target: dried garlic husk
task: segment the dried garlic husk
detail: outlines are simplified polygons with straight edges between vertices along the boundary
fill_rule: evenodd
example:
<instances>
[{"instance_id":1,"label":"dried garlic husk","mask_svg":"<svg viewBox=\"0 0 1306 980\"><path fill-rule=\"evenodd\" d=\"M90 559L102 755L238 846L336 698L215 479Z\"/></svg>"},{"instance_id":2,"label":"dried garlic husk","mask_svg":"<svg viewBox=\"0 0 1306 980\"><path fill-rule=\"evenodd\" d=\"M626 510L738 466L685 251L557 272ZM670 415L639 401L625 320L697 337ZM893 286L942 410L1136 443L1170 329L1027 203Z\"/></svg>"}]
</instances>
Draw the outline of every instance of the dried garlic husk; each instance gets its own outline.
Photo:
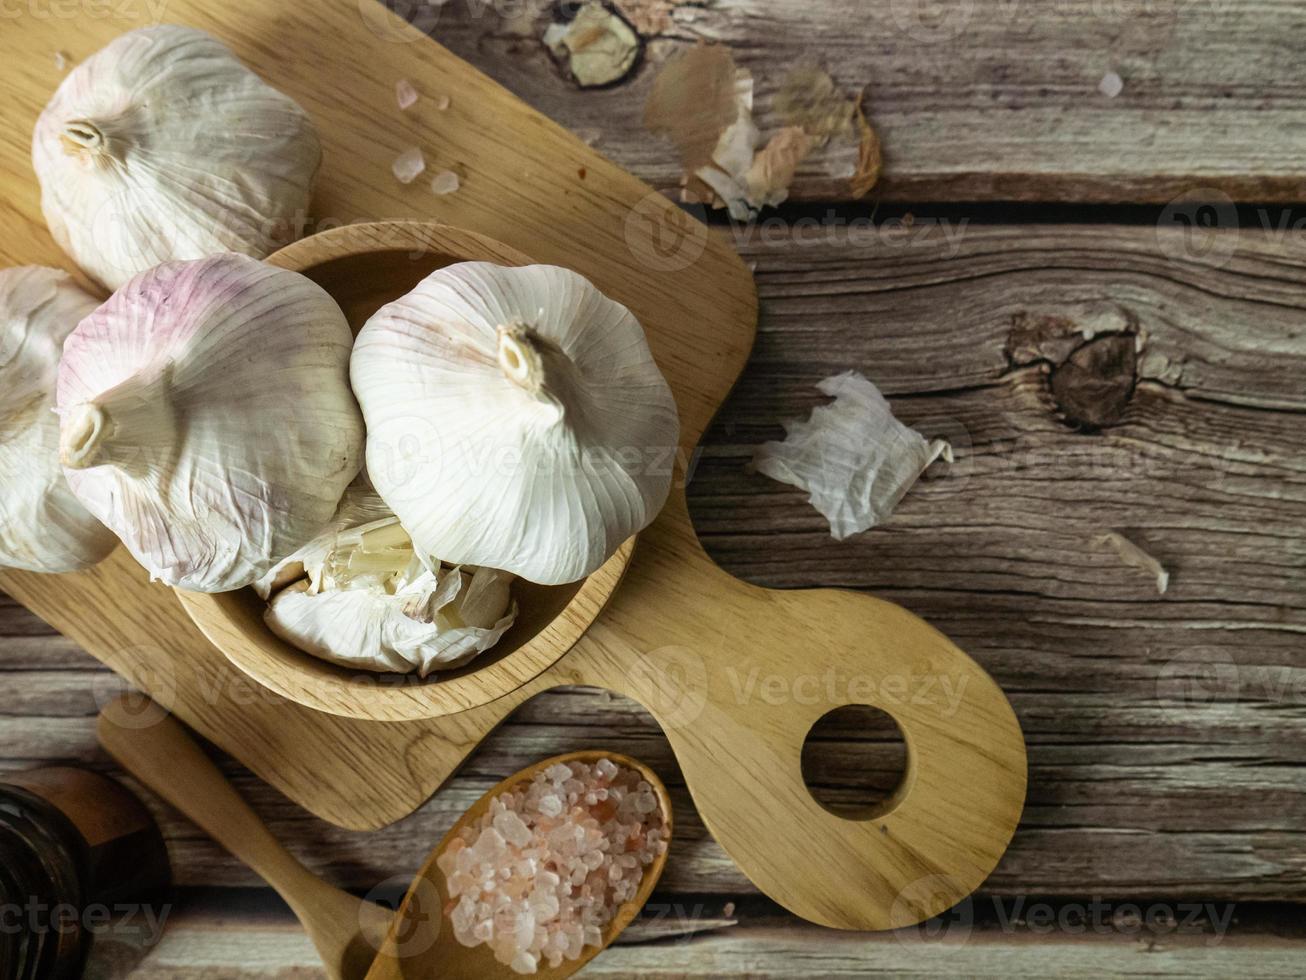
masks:
<instances>
[{"instance_id":1,"label":"dried garlic husk","mask_svg":"<svg viewBox=\"0 0 1306 980\"><path fill-rule=\"evenodd\" d=\"M222 592L248 586L312 537L330 520L344 491L360 469L363 434L361 415L346 382L351 335L345 316L328 294L306 277L230 253L190 262L168 262L132 280L78 326L66 342L58 378L57 402L61 420L60 454L70 486L84 505L115 532L155 579L196 592Z\"/></svg>"},{"instance_id":2,"label":"dried garlic husk","mask_svg":"<svg viewBox=\"0 0 1306 980\"><path fill-rule=\"evenodd\" d=\"M392 515L356 527L333 530L305 549L308 577L275 594L264 618L274 633L306 652L345 667L385 672L418 672L423 675L460 666L494 645L513 623L517 612L510 595L511 575L487 567L473 570L442 568L439 562L422 560L413 550L411 539ZM359 500L349 505L359 512Z\"/></svg>"},{"instance_id":3,"label":"dried garlic husk","mask_svg":"<svg viewBox=\"0 0 1306 980\"><path fill-rule=\"evenodd\" d=\"M370 525L374 522L396 520L377 493L368 485L356 482L347 489L329 523L308 542L279 562L252 586L264 600L299 579L307 577L310 591L320 591L323 573L329 556L341 545L342 536L364 525Z\"/></svg>"},{"instance_id":4,"label":"dried garlic husk","mask_svg":"<svg viewBox=\"0 0 1306 980\"><path fill-rule=\"evenodd\" d=\"M64 339L99 303L76 285L65 271L30 266L0 270L0 471L4 485L0 497L0 565L36 572L59 573L87 568L108 556L117 540L72 494L59 464L59 419L54 412L56 376Z\"/></svg>"},{"instance_id":5,"label":"dried garlic husk","mask_svg":"<svg viewBox=\"0 0 1306 980\"><path fill-rule=\"evenodd\" d=\"M926 467L940 456L951 461L951 449L945 441L927 442L921 435L894 418L886 400L868 379L852 371L820 381L819 389L836 401L814 409L808 422L785 422L786 440L759 446L752 463L756 470L776 480L809 491L811 504L829 521L832 536L840 541L886 520Z\"/></svg>"},{"instance_id":6,"label":"dried garlic husk","mask_svg":"<svg viewBox=\"0 0 1306 980\"><path fill-rule=\"evenodd\" d=\"M367 462L372 483L412 536L418 551L455 564L502 569L543 585L569 583L592 573L628 538L653 520L668 496L679 429L674 399L650 352L642 327L631 313L575 272L552 266L505 268L486 263L461 263L435 272L408 294L378 311L361 330L351 361L351 377L368 425Z\"/></svg>"},{"instance_id":7,"label":"dried garlic husk","mask_svg":"<svg viewBox=\"0 0 1306 980\"><path fill-rule=\"evenodd\" d=\"M306 212L321 156L319 140L308 116L297 103L264 83L213 36L192 28L164 24L124 34L70 72L36 122L32 158L42 189L42 207L51 232L62 247L90 275L110 289L163 261L197 258L227 250L261 258L277 248Z\"/></svg>"}]
</instances>

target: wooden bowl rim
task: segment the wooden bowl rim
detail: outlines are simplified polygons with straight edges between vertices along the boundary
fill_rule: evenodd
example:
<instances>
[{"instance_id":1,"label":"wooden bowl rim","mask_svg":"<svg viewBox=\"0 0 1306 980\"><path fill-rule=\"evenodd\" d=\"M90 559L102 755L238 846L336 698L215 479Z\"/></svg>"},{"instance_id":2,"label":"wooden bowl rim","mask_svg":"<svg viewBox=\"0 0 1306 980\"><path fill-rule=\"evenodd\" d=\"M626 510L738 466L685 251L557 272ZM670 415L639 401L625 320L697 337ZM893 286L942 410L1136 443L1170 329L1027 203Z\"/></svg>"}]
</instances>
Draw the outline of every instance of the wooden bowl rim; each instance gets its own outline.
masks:
<instances>
[{"instance_id":1,"label":"wooden bowl rim","mask_svg":"<svg viewBox=\"0 0 1306 980\"><path fill-rule=\"evenodd\" d=\"M497 699L526 684L559 660L583 635L613 595L633 556L636 538L632 536L608 561L581 583L577 592L547 625L509 654L444 676L436 672L424 680L414 675L383 674L345 668L314 657L281 640L260 622L259 638L250 637L232 608L234 602L246 602L242 593L204 594L175 590L181 604L201 632L243 673L272 692L306 707L349 718L393 722L433 718L468 710ZM269 257L268 263L302 273L330 261L386 251L439 252L463 261L489 261L505 265L533 265L533 260L514 248L481 234L433 222L367 222L331 229L292 243Z\"/></svg>"}]
</instances>

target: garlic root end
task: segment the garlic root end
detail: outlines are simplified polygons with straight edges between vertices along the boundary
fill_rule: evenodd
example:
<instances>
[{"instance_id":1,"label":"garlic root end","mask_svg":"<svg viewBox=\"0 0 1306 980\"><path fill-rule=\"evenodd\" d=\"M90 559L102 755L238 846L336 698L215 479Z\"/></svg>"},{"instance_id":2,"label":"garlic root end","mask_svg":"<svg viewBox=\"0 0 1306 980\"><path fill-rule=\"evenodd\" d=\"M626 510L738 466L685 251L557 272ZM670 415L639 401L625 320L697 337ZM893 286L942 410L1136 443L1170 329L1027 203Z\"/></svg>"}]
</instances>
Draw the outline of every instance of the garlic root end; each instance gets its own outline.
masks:
<instances>
[{"instance_id":1,"label":"garlic root end","mask_svg":"<svg viewBox=\"0 0 1306 980\"><path fill-rule=\"evenodd\" d=\"M61 464L67 468L80 469L88 467L94 463L106 434L107 418L103 410L93 403L85 403L72 409L66 416L61 426L59 454Z\"/></svg>"}]
</instances>

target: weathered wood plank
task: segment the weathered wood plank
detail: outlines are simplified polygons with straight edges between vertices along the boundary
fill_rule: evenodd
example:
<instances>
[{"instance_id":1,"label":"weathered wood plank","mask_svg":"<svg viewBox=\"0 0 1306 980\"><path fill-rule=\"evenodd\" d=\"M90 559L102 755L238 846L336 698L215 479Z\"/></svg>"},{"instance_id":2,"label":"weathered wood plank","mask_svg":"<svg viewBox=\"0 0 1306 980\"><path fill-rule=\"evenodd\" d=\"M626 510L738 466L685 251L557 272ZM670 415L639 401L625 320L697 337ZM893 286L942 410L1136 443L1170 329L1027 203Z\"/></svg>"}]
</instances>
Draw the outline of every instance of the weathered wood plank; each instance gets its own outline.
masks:
<instances>
[{"instance_id":1,"label":"weathered wood plank","mask_svg":"<svg viewBox=\"0 0 1306 980\"><path fill-rule=\"evenodd\" d=\"M1127 0L1029 5L1008 0L974 0L944 5L918 0L871 3L849 0L796 5L788 0L617 0L617 5L645 28L646 54L626 81L604 90L581 90L569 81L539 40L558 6L541 0L501 4L456 0L408 7L429 33L550 116L575 130L599 134L599 150L660 188L674 190L682 174L670 146L646 132L641 117L653 76L670 55L697 41L724 42L758 81L757 117L765 133L783 124L773 99L790 67L809 57L818 59L847 91L866 89L868 111L885 148L885 175L875 195L904 201L1027 200L1164 202L1196 188L1210 188L1244 201L1296 200L1306 171L1306 141L1297 55L1306 43L1306 20L1292 0ZM828 177L829 160L817 158L804 167L794 199L831 201L848 198L848 181ZM1122 76L1124 91L1111 99L1097 88L1109 70Z\"/></svg>"},{"instance_id":2,"label":"weathered wood plank","mask_svg":"<svg viewBox=\"0 0 1306 980\"><path fill-rule=\"evenodd\" d=\"M1189 258L1176 237L1145 228L967 226L952 238L920 221L903 243L878 233L851 240L845 230L813 245L739 241L757 267L765 311L759 345L746 376L710 434L691 487L698 528L716 557L737 574L775 586L844 585L881 593L925 616L982 661L1008 691L1030 741L1031 782L1024 825L986 888L990 894L1073 894L1100 888L1116 894L1301 900L1306 894L1306 769L1300 761L1306 709L1306 437L1299 422L1306 408L1305 253L1289 238L1247 233L1227 260ZM521 708L428 808L394 828L366 838L325 827L241 773L237 780L280 835L335 881L361 887L415 868L460 807L504 774L548 753L605 744L649 759L676 789L682 827L667 886L686 893L747 894L751 889L695 819L663 739L637 706L580 690L548 694ZM902 418L957 442L958 463L932 471L884 527L837 545L801 494L743 470L753 448L816 403L815 381L848 367L862 370L885 389ZM0 661L0 754L5 768L51 759L97 760L89 719L113 682L11 603L0 607ZM1144 337L1137 376L1120 415L1096 432L1080 432L1060 419L1048 375L1083 339L1083 329ZM840 801L855 802L887 774L894 747L855 731L828 731L813 779ZM248 884L253 880L183 822L164 815L187 884ZM1171 591L1159 598L1150 579L1094 540L1106 528L1121 528L1170 567ZM834 678L835 694L818 693L836 707L851 679Z\"/></svg>"},{"instance_id":3,"label":"weathered wood plank","mask_svg":"<svg viewBox=\"0 0 1306 980\"><path fill-rule=\"evenodd\" d=\"M1155 923L1168 913L1174 924L1151 928L1138 922L1150 906L1132 911L1116 902L1101 902L1095 920L1092 902L1032 904L1018 910L978 908L946 923L935 936L917 932L862 934L834 932L787 919L764 907L739 909L737 926L659 942L614 945L585 968L584 976L603 978L791 977L1082 976L1216 977L1249 976L1271 978L1300 976L1300 933L1282 915L1244 909L1226 929L1188 920L1189 910L1172 903L1157 903ZM324 976L310 945L286 910L265 893L184 893L162 940L130 974L140 980L284 980ZM699 919L706 911L691 896L655 896L653 916ZM1216 906L1220 916L1231 910Z\"/></svg>"}]
</instances>

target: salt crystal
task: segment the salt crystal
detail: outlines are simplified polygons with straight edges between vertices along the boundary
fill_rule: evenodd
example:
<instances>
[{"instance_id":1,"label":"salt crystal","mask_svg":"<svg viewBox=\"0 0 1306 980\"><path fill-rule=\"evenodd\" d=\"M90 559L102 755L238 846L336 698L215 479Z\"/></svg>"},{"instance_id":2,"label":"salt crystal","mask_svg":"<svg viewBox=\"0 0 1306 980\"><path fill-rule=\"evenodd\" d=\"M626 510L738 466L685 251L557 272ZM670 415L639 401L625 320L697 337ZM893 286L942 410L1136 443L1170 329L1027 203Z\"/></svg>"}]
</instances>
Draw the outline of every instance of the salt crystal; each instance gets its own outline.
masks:
<instances>
[{"instance_id":1,"label":"salt crystal","mask_svg":"<svg viewBox=\"0 0 1306 980\"><path fill-rule=\"evenodd\" d=\"M443 196L458 191L460 187L460 179L454 171L444 170L436 174L432 180L431 189L434 194Z\"/></svg>"},{"instance_id":2,"label":"salt crystal","mask_svg":"<svg viewBox=\"0 0 1306 980\"><path fill-rule=\"evenodd\" d=\"M435 99L436 108L440 111L445 111L451 106L451 98L447 95L441 95Z\"/></svg>"},{"instance_id":3,"label":"salt crystal","mask_svg":"<svg viewBox=\"0 0 1306 980\"><path fill-rule=\"evenodd\" d=\"M730 918L734 916L736 906L734 902L727 902L723 909L723 917Z\"/></svg>"},{"instance_id":4,"label":"salt crystal","mask_svg":"<svg viewBox=\"0 0 1306 980\"><path fill-rule=\"evenodd\" d=\"M55 52L54 59L57 70L63 71L67 68L69 59L66 53L61 50Z\"/></svg>"},{"instance_id":5,"label":"salt crystal","mask_svg":"<svg viewBox=\"0 0 1306 980\"><path fill-rule=\"evenodd\" d=\"M496 961L521 973L536 972L543 961L556 968L566 959L577 960L586 946L602 946L603 928L612 922L620 906L636 897L645 866L665 851L663 818L655 792L637 774L604 759L592 766L582 763L552 766L523 786L494 798L477 824L465 826L437 860L454 904L447 909L457 941L465 946L488 945Z\"/></svg>"},{"instance_id":6,"label":"salt crystal","mask_svg":"<svg viewBox=\"0 0 1306 980\"><path fill-rule=\"evenodd\" d=\"M406 79L401 79L396 84L396 100L400 110L407 110L418 101L418 94L411 82Z\"/></svg>"},{"instance_id":7,"label":"salt crystal","mask_svg":"<svg viewBox=\"0 0 1306 980\"><path fill-rule=\"evenodd\" d=\"M424 156L420 148L411 147L400 154L392 164L392 171L397 180L403 184L411 184L425 169L425 163Z\"/></svg>"},{"instance_id":8,"label":"salt crystal","mask_svg":"<svg viewBox=\"0 0 1306 980\"><path fill-rule=\"evenodd\" d=\"M1109 98L1115 98L1123 91L1123 80L1119 74L1113 71L1109 71L1104 75L1099 84L1098 88L1100 93Z\"/></svg>"}]
</instances>

